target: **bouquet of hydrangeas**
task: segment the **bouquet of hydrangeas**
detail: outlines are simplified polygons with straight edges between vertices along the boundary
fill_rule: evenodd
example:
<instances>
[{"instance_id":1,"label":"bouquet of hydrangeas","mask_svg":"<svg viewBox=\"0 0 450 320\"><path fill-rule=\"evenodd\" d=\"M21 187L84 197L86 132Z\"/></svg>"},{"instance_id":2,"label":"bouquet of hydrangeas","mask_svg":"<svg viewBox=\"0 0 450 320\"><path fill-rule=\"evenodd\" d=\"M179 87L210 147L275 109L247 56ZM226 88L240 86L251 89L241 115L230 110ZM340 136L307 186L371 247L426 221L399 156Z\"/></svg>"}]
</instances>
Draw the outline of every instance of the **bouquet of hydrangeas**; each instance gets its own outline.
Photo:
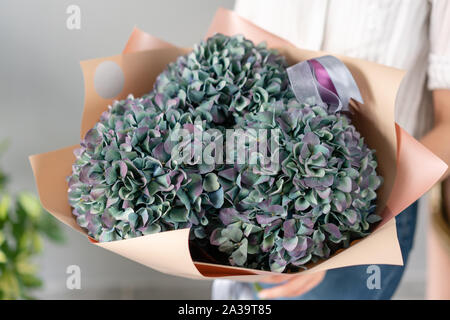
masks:
<instances>
[{"instance_id":1,"label":"bouquet of hydrangeas","mask_svg":"<svg viewBox=\"0 0 450 320\"><path fill-rule=\"evenodd\" d=\"M401 256L395 237L395 226L388 220L428 189L445 169L434 155L417 147L411 137L404 138L403 148L420 155L435 168L426 175L414 173L421 185L413 187L413 195L397 195L409 174L397 169L402 163L394 154L401 154L396 143L394 120L376 108L385 102L392 112L394 94L400 78L396 72L371 64L365 73L394 80L391 98L370 99L368 110L361 112L362 99L352 75L341 61L331 56L303 59L311 53L302 50L302 62L289 67L300 55L285 42L222 9L211 29L215 33L188 51L174 48L168 55L168 44L137 31L130 38L126 52L141 51L122 55L122 66L136 79L145 79L146 75L156 76L156 80L126 92L127 85L118 93L129 95L124 99L99 99L88 78L86 82L88 98L97 116L85 111L83 140L80 145L64 151L64 168L57 172L59 187L67 175L68 203L63 201L63 194L48 183L49 165L44 170L42 163L61 162L63 154L39 155L32 160L43 205L65 222L87 234L97 244L162 271L191 277L263 274L268 271L293 273L308 269L328 268L370 262L399 263ZM377 244L372 240L376 234L393 248L384 260L381 252L365 258L360 253ZM245 29L250 34L260 34L263 39L285 47L284 54L263 43L257 44L245 37ZM376 85L367 86L363 92L381 93ZM174 254L180 254L180 266L173 266ZM370 63L348 59L361 67ZM238 28L244 35L236 35L233 28ZM165 61L156 63L149 55ZM235 18L225 24L223 17ZM74 151L75 159L66 154ZM59 200L48 200L50 194Z\"/></svg>"},{"instance_id":2,"label":"bouquet of hydrangeas","mask_svg":"<svg viewBox=\"0 0 450 320\"><path fill-rule=\"evenodd\" d=\"M368 235L370 224L379 220L374 213L376 193L380 180L375 170L377 164L373 155L345 114L331 111L328 104L311 104L296 99L288 79L285 59L276 52L242 37L217 34L195 46L191 53L180 57L158 76L153 91L139 98L130 97L114 103L87 134L76 154L77 158L69 182L69 201L79 224L97 241L110 241L181 228L191 227L193 242L199 246L212 245L225 254L232 265L281 271L287 267L300 266L326 258L336 249L348 246L350 241ZM250 161L262 153L253 153L241 164L234 158L231 164L223 164L223 159L209 163L200 157L195 158L195 150L203 151L207 146L203 135L213 128L222 136L226 129L251 128L256 132L279 129L278 150L281 158L277 170L268 170L261 161ZM182 142L170 138L180 130L187 131ZM175 150L187 154L185 158L177 157ZM195 128L202 138L196 139Z\"/></svg>"}]
</instances>

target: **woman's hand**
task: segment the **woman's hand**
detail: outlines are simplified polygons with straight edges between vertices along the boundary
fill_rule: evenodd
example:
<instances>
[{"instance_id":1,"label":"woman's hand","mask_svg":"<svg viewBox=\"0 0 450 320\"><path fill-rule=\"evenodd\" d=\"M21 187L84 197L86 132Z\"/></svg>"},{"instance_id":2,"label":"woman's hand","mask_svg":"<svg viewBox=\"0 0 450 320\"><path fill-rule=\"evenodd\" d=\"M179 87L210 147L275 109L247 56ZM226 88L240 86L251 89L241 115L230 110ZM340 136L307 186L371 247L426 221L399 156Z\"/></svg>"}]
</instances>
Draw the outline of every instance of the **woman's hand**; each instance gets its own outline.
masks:
<instances>
[{"instance_id":1,"label":"woman's hand","mask_svg":"<svg viewBox=\"0 0 450 320\"><path fill-rule=\"evenodd\" d=\"M261 281L265 283L281 283L274 287L266 289L261 290L258 294L259 297L263 299L271 299L285 297L294 297L305 293L318 285L323 279L325 275L325 271L318 272L304 275L300 274L296 276L278 275L268 277Z\"/></svg>"},{"instance_id":2,"label":"woman's hand","mask_svg":"<svg viewBox=\"0 0 450 320\"><path fill-rule=\"evenodd\" d=\"M421 143L423 144L449 165L449 168L441 179L442 181L450 176L450 90L434 90L433 93L434 117L434 128L428 132L426 136L422 138Z\"/></svg>"}]
</instances>

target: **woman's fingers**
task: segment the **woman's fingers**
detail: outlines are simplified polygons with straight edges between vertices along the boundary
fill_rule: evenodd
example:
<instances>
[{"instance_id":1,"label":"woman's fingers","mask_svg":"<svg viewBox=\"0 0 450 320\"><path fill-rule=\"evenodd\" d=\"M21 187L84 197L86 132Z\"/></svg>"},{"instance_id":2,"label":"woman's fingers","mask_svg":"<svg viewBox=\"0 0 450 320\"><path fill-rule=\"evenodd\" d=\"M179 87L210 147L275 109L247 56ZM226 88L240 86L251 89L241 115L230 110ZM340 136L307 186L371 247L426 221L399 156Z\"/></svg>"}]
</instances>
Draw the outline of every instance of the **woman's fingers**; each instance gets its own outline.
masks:
<instances>
[{"instance_id":1,"label":"woman's fingers","mask_svg":"<svg viewBox=\"0 0 450 320\"><path fill-rule=\"evenodd\" d=\"M278 283L283 282L285 281L293 278L292 276L284 275L272 275L274 276L269 276L260 281L260 282L267 283Z\"/></svg>"},{"instance_id":2,"label":"woman's fingers","mask_svg":"<svg viewBox=\"0 0 450 320\"><path fill-rule=\"evenodd\" d=\"M301 287L304 282L307 281L304 277L297 277L290 280L285 283L271 288L265 289L259 292L259 294L258 294L260 298L269 299L277 298L282 297L286 297L291 296L298 287Z\"/></svg>"},{"instance_id":3,"label":"woman's fingers","mask_svg":"<svg viewBox=\"0 0 450 320\"><path fill-rule=\"evenodd\" d=\"M305 293L309 291L318 285L323 280L323 276L319 275L317 275L317 276L310 279L302 286L300 287L296 290L292 292L291 293L288 297L293 297L298 296Z\"/></svg>"},{"instance_id":4,"label":"woman's fingers","mask_svg":"<svg viewBox=\"0 0 450 320\"><path fill-rule=\"evenodd\" d=\"M325 272L320 272L309 275L301 275L293 277L285 283L274 287L262 290L258 294L260 298L269 299L284 297L292 297L300 295L310 290L319 284L323 279Z\"/></svg>"}]
</instances>

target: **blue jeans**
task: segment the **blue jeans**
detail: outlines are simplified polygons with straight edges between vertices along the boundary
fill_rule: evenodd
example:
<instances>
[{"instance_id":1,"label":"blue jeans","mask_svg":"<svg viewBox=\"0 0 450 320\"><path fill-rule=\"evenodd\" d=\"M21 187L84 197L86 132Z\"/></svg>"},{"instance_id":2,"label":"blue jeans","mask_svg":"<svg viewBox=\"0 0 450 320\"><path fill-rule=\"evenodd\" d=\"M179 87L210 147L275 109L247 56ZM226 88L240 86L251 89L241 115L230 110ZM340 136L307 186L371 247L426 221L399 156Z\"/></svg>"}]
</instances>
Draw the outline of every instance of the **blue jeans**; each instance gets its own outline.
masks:
<instances>
[{"instance_id":1,"label":"blue jeans","mask_svg":"<svg viewBox=\"0 0 450 320\"><path fill-rule=\"evenodd\" d=\"M373 272L368 272L368 265L364 265L340 268L327 271L324 279L320 284L308 292L300 296L289 298L282 298L289 300L316 300L320 299L339 300L354 299L369 300L373 300L377 299L386 300L391 298L395 292L403 275L413 243L414 235L416 226L417 210L418 204L415 202L396 217L397 234L405 266L379 265L380 277L380 286L375 285L374 289L369 289L367 283ZM271 284L259 283L264 288L269 288L277 284ZM252 294L254 299L258 299L256 292L252 288ZM213 299L220 294L214 292L214 285L213 288ZM242 286L246 284L234 284ZM241 292L246 291L239 288Z\"/></svg>"}]
</instances>

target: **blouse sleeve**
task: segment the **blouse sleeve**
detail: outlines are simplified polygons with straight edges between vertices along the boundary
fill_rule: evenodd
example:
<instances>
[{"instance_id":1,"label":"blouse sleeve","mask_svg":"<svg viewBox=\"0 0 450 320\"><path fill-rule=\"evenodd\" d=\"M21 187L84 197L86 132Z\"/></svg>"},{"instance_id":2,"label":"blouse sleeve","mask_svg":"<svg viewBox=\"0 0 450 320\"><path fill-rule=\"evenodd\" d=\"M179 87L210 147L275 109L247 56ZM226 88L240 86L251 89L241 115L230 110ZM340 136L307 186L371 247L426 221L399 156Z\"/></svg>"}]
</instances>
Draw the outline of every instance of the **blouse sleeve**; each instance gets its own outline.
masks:
<instances>
[{"instance_id":1,"label":"blouse sleeve","mask_svg":"<svg viewBox=\"0 0 450 320\"><path fill-rule=\"evenodd\" d=\"M450 89L450 1L444 0L432 0L431 3L430 26L430 48L428 72L428 89L432 90L437 89Z\"/></svg>"},{"instance_id":2,"label":"blouse sleeve","mask_svg":"<svg viewBox=\"0 0 450 320\"><path fill-rule=\"evenodd\" d=\"M234 11L241 16L251 21L253 21L256 15L256 12L258 8L263 6L263 4L261 3L255 3L255 1L251 0L236 0L235 3L234 7Z\"/></svg>"}]
</instances>

